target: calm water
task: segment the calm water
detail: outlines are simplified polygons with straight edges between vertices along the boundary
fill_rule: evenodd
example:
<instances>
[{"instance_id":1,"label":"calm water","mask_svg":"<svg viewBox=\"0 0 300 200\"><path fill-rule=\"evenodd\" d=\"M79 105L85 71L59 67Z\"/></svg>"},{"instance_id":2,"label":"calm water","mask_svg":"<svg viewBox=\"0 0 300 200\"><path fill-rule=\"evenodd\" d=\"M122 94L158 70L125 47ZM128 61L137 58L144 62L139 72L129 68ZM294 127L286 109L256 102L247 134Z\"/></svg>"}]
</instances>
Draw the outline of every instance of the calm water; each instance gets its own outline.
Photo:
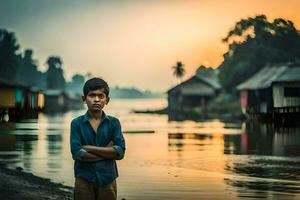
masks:
<instances>
[{"instance_id":1,"label":"calm water","mask_svg":"<svg viewBox=\"0 0 300 200\"><path fill-rule=\"evenodd\" d=\"M112 100L106 109L106 112L117 116L122 124L123 131L154 131L154 133L144 133L124 134L127 145L126 159L118 162L120 176L118 180L119 199L124 198L131 200L138 199L248 199L258 198L279 199L300 199L300 129L288 129L275 131L269 126L258 124L225 124L217 120L202 122L185 121L181 122L168 122L168 117L164 115L135 114L130 112L132 108L137 109L149 109L165 107L166 103L164 99L148 99L146 100ZM73 186L73 163L69 151L69 124L73 118L85 112L84 110L64 114L50 115L40 114L38 120L28 120L21 123L0 123L0 161L6 163L8 167L13 168L19 166L36 175L49 178L56 182L62 182L67 185Z\"/></svg>"}]
</instances>

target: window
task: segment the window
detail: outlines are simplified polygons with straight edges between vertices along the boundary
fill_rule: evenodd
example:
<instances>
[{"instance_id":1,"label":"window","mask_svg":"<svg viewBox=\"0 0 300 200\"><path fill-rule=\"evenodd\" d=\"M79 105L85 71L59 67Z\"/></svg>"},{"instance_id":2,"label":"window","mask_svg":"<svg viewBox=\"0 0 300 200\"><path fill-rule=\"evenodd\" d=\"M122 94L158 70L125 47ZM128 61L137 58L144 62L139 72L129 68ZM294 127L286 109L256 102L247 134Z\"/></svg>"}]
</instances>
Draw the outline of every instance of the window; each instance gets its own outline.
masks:
<instances>
[{"instance_id":1,"label":"window","mask_svg":"<svg viewBox=\"0 0 300 200\"><path fill-rule=\"evenodd\" d=\"M298 87L287 87L285 88L284 89L284 96L287 97L300 97L300 88Z\"/></svg>"}]
</instances>

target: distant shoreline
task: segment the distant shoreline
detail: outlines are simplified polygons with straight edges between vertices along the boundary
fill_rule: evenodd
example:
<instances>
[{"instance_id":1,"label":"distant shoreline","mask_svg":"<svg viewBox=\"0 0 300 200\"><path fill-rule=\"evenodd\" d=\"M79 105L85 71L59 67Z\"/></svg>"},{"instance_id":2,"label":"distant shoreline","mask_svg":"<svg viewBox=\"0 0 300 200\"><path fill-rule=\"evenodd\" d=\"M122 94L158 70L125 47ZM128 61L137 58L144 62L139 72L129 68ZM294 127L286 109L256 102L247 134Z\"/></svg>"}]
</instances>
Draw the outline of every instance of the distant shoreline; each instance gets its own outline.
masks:
<instances>
[{"instance_id":1,"label":"distant shoreline","mask_svg":"<svg viewBox=\"0 0 300 200\"><path fill-rule=\"evenodd\" d=\"M173 120L174 121L192 120L195 121L204 121L208 120L219 119L225 122L240 122L246 120L246 117L239 112L240 111L231 113L229 111L228 113L224 112L216 111L218 112L212 111L209 108L205 113L200 114L202 113L191 112L193 111L187 112L179 111L175 114L170 114L176 116ZM150 110L152 109L141 110L137 110L133 109L132 112L138 114L152 114L165 115L169 115L167 106L164 108Z\"/></svg>"},{"instance_id":2,"label":"distant shoreline","mask_svg":"<svg viewBox=\"0 0 300 200\"><path fill-rule=\"evenodd\" d=\"M31 173L23 172L21 168L17 169L9 169L2 165L0 165L0 179L2 180L0 183L0 193L1 199L12 200L20 199L27 200L55 199L60 200L68 200L73 199L73 188L62 184L52 182L48 179L35 176Z\"/></svg>"}]
</instances>

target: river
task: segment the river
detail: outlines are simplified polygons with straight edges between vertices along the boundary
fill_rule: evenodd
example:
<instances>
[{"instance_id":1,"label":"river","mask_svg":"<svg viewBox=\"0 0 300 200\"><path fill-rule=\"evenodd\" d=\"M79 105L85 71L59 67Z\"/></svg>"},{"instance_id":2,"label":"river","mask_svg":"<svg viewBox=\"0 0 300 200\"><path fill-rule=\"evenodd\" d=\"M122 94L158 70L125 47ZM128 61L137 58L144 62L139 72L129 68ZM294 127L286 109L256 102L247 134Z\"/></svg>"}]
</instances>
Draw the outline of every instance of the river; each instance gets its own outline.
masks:
<instances>
[{"instance_id":1,"label":"river","mask_svg":"<svg viewBox=\"0 0 300 200\"><path fill-rule=\"evenodd\" d=\"M273 199L300 199L300 129L292 128L276 130L271 126L266 124L224 123L217 119L208 121L196 122L187 120L179 122L168 121L168 115L144 114L134 114L131 110L156 109L165 107L167 103L165 99L117 99L111 101L105 109L106 113L116 116L120 119L126 141L127 149L125 158L118 162L119 173L118 184L118 199L124 198L128 200L141 199L145 200L156 199L242 199L264 198ZM72 186L74 181L73 172L73 161L71 157L69 148L70 120L84 113L85 109L59 114L48 115L40 113L38 119L25 120L18 123L0 123L0 162L11 168L22 167L24 171L31 172L38 176L49 178L53 181Z\"/></svg>"}]
</instances>

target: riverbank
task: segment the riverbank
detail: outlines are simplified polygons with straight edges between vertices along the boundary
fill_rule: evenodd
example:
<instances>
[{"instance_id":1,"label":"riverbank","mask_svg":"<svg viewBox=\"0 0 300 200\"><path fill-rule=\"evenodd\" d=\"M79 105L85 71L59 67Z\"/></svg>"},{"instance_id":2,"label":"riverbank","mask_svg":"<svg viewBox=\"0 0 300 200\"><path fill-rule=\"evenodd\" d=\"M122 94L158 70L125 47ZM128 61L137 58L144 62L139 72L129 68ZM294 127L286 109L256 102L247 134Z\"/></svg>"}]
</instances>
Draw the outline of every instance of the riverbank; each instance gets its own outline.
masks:
<instances>
[{"instance_id":1,"label":"riverbank","mask_svg":"<svg viewBox=\"0 0 300 200\"><path fill-rule=\"evenodd\" d=\"M65 186L61 184L51 182L49 179L42 178L35 176L31 173L24 172L20 169L8 169L0 165L0 193L1 199L10 200L22 199L25 200L39 200L43 199L48 200L69 200L73 198L73 190L71 187Z\"/></svg>"}]
</instances>

